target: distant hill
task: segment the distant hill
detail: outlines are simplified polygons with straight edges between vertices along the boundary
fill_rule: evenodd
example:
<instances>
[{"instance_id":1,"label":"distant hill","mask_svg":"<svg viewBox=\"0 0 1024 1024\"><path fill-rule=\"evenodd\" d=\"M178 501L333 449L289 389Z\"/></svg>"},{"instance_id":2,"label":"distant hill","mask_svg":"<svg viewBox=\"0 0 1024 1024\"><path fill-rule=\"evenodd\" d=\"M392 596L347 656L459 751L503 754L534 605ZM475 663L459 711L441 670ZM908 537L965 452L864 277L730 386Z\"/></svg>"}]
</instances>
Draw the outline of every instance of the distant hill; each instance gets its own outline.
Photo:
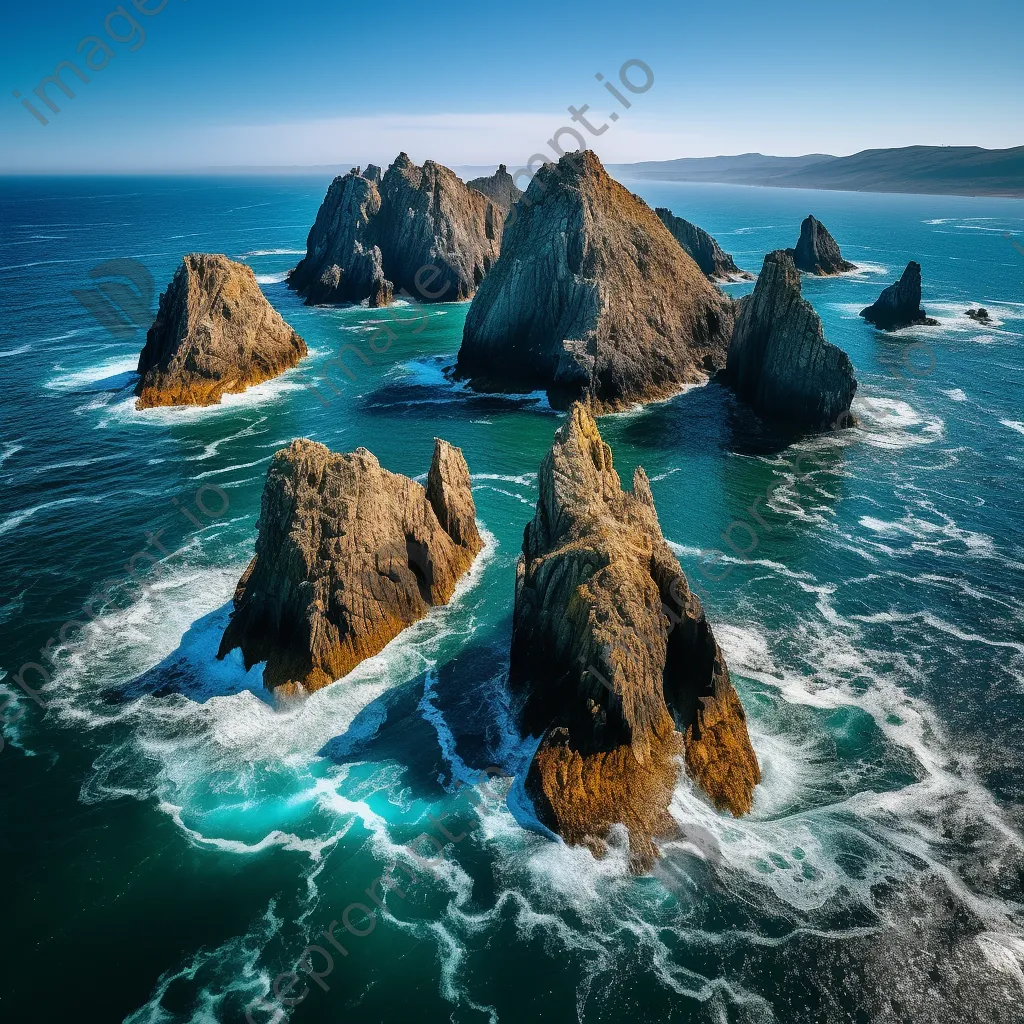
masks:
<instances>
[{"instance_id":1,"label":"distant hill","mask_svg":"<svg viewBox=\"0 0 1024 1024\"><path fill-rule=\"evenodd\" d=\"M636 179L686 181L855 191L1024 197L1024 146L1001 150L988 150L976 147L939 147L915 146L897 149L868 150L846 157L813 154L797 157L776 157L753 154L609 165L609 169L614 175Z\"/></svg>"}]
</instances>

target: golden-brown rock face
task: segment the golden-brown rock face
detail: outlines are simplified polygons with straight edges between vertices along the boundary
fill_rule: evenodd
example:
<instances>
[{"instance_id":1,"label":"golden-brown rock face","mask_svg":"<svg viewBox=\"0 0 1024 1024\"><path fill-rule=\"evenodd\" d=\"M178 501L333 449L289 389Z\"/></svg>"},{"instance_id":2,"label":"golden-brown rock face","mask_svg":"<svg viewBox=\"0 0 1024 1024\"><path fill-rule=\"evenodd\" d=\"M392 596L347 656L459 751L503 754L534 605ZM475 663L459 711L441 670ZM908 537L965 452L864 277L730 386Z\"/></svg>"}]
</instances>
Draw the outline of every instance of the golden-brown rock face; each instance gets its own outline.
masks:
<instances>
[{"instance_id":1,"label":"golden-brown rock face","mask_svg":"<svg viewBox=\"0 0 1024 1024\"><path fill-rule=\"evenodd\" d=\"M223 394L237 392L275 377L299 362L308 352L304 341L290 328L262 294L251 268L219 254L186 254L166 291L160 297L158 312L140 356L138 371L141 377L136 387L137 409L164 406L219 404Z\"/></svg>"},{"instance_id":2,"label":"golden-brown rock face","mask_svg":"<svg viewBox=\"0 0 1024 1024\"><path fill-rule=\"evenodd\" d=\"M517 575L510 676L513 686L525 690L524 730L543 737L525 782L540 819L569 842L603 851L609 827L620 822L627 826L634 869L646 869L657 854L654 838L673 831L668 806L679 772L679 755L684 755L687 772L718 808L739 815L749 811L760 770L748 736L744 712L703 609L663 537L645 473L638 467L632 493L624 492L594 420L581 404L573 406L540 470L540 495L536 515L526 530Z\"/></svg>"},{"instance_id":3,"label":"golden-brown rock face","mask_svg":"<svg viewBox=\"0 0 1024 1024\"><path fill-rule=\"evenodd\" d=\"M340 455L311 440L299 439L274 456L263 494L255 556L238 584L233 615L223 637L218 657L240 646L247 667L265 660L264 681L268 687L318 689L344 676L363 660L378 653L405 628L425 616L432 606L446 604L483 545L477 529L468 469L460 450L437 438L426 488L404 476L386 471L366 448Z\"/></svg>"},{"instance_id":4,"label":"golden-brown rock face","mask_svg":"<svg viewBox=\"0 0 1024 1024\"><path fill-rule=\"evenodd\" d=\"M585 400L594 411L608 411L667 397L724 366L734 318L732 301L715 288L650 207L609 176L593 151L571 153L539 169L505 225L500 256L482 282L467 316L456 370L475 387L491 390L546 390L553 406L567 408L575 400Z\"/></svg>"}]
</instances>

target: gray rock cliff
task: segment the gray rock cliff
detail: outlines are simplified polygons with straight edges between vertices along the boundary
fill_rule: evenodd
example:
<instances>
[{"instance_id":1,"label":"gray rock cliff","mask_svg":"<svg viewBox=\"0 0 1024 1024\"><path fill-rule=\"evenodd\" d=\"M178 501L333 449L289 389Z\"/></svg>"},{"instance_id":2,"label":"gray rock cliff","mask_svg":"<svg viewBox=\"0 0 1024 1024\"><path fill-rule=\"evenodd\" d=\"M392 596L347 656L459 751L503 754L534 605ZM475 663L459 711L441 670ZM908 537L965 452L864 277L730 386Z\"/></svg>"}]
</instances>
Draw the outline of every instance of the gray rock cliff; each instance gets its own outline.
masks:
<instances>
[{"instance_id":1,"label":"gray rock cliff","mask_svg":"<svg viewBox=\"0 0 1024 1024\"><path fill-rule=\"evenodd\" d=\"M843 258L838 244L826 228L812 215L806 218L802 224L800 237L796 248L789 251L798 270L818 276L831 276L855 270L856 266Z\"/></svg>"},{"instance_id":2,"label":"gray rock cliff","mask_svg":"<svg viewBox=\"0 0 1024 1024\"><path fill-rule=\"evenodd\" d=\"M860 315L869 322L884 330L893 330L913 325L936 325L938 321L928 317L921 305L922 287L921 265L912 260L907 266L899 281L885 288L875 303L861 311Z\"/></svg>"},{"instance_id":3,"label":"gray rock cliff","mask_svg":"<svg viewBox=\"0 0 1024 1024\"><path fill-rule=\"evenodd\" d=\"M852 364L846 353L825 339L821 320L809 302L802 297L800 276L788 251L769 252L753 293L742 300L723 378L743 400L765 418L809 430L833 429L851 424L850 408L857 386Z\"/></svg>"},{"instance_id":4,"label":"gray rock cliff","mask_svg":"<svg viewBox=\"0 0 1024 1024\"><path fill-rule=\"evenodd\" d=\"M682 218L677 217L668 208L656 208L655 212L682 247L694 260L708 279L715 282L727 282L739 280L754 280L754 275L739 269L731 255L723 251L715 239L701 228Z\"/></svg>"},{"instance_id":5,"label":"gray rock cliff","mask_svg":"<svg viewBox=\"0 0 1024 1024\"><path fill-rule=\"evenodd\" d=\"M541 166L509 224L500 258L482 284L467 315L456 373L475 387L496 390L546 390L553 404L563 408L579 398L598 412L671 396L684 384L700 381L724 363L733 321L733 303L709 282L648 205L609 177L593 151L565 155L558 163Z\"/></svg>"}]
</instances>

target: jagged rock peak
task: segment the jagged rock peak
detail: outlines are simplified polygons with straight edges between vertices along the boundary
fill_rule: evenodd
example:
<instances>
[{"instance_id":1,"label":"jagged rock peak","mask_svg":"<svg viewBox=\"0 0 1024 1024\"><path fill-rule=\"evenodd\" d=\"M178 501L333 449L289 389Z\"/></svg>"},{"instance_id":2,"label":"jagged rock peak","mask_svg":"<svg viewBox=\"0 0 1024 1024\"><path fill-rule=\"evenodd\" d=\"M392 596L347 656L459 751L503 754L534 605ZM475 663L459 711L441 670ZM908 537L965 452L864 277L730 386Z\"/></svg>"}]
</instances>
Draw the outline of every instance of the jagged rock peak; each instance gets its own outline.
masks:
<instances>
[{"instance_id":1,"label":"jagged rock peak","mask_svg":"<svg viewBox=\"0 0 1024 1024\"><path fill-rule=\"evenodd\" d=\"M852 365L846 353L825 339L821 320L809 302L802 297L800 276L788 250L768 253L753 293L741 302L724 378L741 398L765 418L809 430L833 429L851 424L850 407L857 385Z\"/></svg>"},{"instance_id":2,"label":"jagged rock peak","mask_svg":"<svg viewBox=\"0 0 1024 1024\"><path fill-rule=\"evenodd\" d=\"M307 238L306 255L289 275L288 283L305 297L307 305L367 301L371 307L387 306L392 301L393 287L385 275L380 248L374 243L372 225L381 208L381 198L377 183L355 168L346 175L336 177L330 186Z\"/></svg>"},{"instance_id":3,"label":"jagged rock peak","mask_svg":"<svg viewBox=\"0 0 1024 1024\"><path fill-rule=\"evenodd\" d=\"M814 216L810 215L802 223L800 237L796 248L789 251L798 270L818 276L831 276L855 270L857 266L843 259L838 244L830 233Z\"/></svg>"},{"instance_id":4,"label":"jagged rock peak","mask_svg":"<svg viewBox=\"0 0 1024 1024\"><path fill-rule=\"evenodd\" d=\"M506 390L546 389L552 404L564 408L579 398L598 411L621 409L636 403L667 397L724 364L733 318L733 304L708 282L651 208L610 177L593 151L582 151L541 167L507 223L501 256L481 286L467 316L456 372L478 388Z\"/></svg>"},{"instance_id":5,"label":"jagged rock peak","mask_svg":"<svg viewBox=\"0 0 1024 1024\"><path fill-rule=\"evenodd\" d=\"M219 404L224 394L238 392L282 374L308 353L305 342L280 316L261 291L251 267L217 254L194 253L186 255L159 301L158 311L139 358L136 407Z\"/></svg>"},{"instance_id":6,"label":"jagged rock peak","mask_svg":"<svg viewBox=\"0 0 1024 1024\"><path fill-rule=\"evenodd\" d=\"M466 186L451 170L430 160L418 167L402 152L382 177L377 166L368 164L365 174L358 167L332 183L308 237L306 255L289 277L289 283L305 296L307 303L366 302L375 307L389 304L396 290L421 301L454 301L469 298L499 255L505 211L479 192Z\"/></svg>"},{"instance_id":7,"label":"jagged rock peak","mask_svg":"<svg viewBox=\"0 0 1024 1024\"><path fill-rule=\"evenodd\" d=\"M523 193L515 184L512 176L508 171L506 165L501 164L493 175L470 180L467 184L489 198L498 206L507 211L520 199Z\"/></svg>"},{"instance_id":8,"label":"jagged rock peak","mask_svg":"<svg viewBox=\"0 0 1024 1024\"><path fill-rule=\"evenodd\" d=\"M382 208L374 229L384 257L384 266L396 287L423 301L451 301L469 299L499 257L505 212L485 196L465 184L449 168L430 160L417 167L403 152L391 165L381 181ZM424 267L437 269L426 274L431 279L424 284L422 273Z\"/></svg>"},{"instance_id":9,"label":"jagged rock peak","mask_svg":"<svg viewBox=\"0 0 1024 1024\"><path fill-rule=\"evenodd\" d=\"M263 677L267 687L314 690L343 677L363 660L378 653L405 628L448 600L481 548L467 466L460 450L437 438L426 488L404 476L386 471L365 447L348 454L334 453L321 444L301 438L274 455L263 493L255 555L237 585L232 616L221 643L218 658L240 646L246 666L266 661Z\"/></svg>"},{"instance_id":10,"label":"jagged rock peak","mask_svg":"<svg viewBox=\"0 0 1024 1024\"><path fill-rule=\"evenodd\" d=\"M860 315L871 323L884 330L893 330L913 325L936 325L939 321L929 318L921 306L922 286L921 266L918 262L910 261L898 282L885 288L875 303L861 311Z\"/></svg>"},{"instance_id":11,"label":"jagged rock peak","mask_svg":"<svg viewBox=\"0 0 1024 1024\"><path fill-rule=\"evenodd\" d=\"M657 854L655 839L674 831L668 808L683 753L687 772L718 808L739 815L748 811L761 773L748 736L744 712L704 611L662 535L649 483L642 467L635 470L632 495L622 489L610 451L586 407L575 404L540 467L538 511L526 530L517 572L510 673L511 685L524 693L523 731L542 738L527 775L526 789L542 822L569 842L602 853L610 827L626 824L634 869L647 869Z\"/></svg>"},{"instance_id":12,"label":"jagged rock peak","mask_svg":"<svg viewBox=\"0 0 1024 1024\"><path fill-rule=\"evenodd\" d=\"M656 208L655 212L682 247L691 257L709 280L716 282L729 282L739 280L753 280L754 275L739 269L731 255L723 251L715 239L701 228L682 218L677 217L668 208Z\"/></svg>"}]
</instances>

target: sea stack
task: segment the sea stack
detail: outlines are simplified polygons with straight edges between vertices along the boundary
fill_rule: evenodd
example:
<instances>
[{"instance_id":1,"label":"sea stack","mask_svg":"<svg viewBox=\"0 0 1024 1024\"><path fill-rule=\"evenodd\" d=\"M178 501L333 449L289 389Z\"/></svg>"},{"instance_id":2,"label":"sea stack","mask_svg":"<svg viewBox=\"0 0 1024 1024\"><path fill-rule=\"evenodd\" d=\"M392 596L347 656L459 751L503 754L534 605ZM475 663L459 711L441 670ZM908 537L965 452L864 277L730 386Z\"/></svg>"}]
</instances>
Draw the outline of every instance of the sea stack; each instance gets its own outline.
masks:
<instances>
[{"instance_id":1,"label":"sea stack","mask_svg":"<svg viewBox=\"0 0 1024 1024\"><path fill-rule=\"evenodd\" d=\"M668 808L683 756L687 773L718 809L741 815L750 810L760 770L749 739L744 712L710 625L679 564L663 538L647 477L640 467L634 473L632 493L624 492L594 420L583 404L575 404L540 467L538 511L526 530L517 568L510 675L510 685L524 692L523 733L542 737L527 774L526 790L541 821L571 844L584 844L597 854L604 852L609 829L618 822L627 826L633 870L646 870L658 854L654 840L675 831Z\"/></svg>"},{"instance_id":2,"label":"sea stack","mask_svg":"<svg viewBox=\"0 0 1024 1024\"><path fill-rule=\"evenodd\" d=\"M708 279L714 282L725 283L741 280L754 280L754 275L739 269L731 255L723 251L715 239L701 228L682 218L677 217L668 208L656 208L655 212L684 250L688 253Z\"/></svg>"},{"instance_id":3,"label":"sea stack","mask_svg":"<svg viewBox=\"0 0 1024 1024\"><path fill-rule=\"evenodd\" d=\"M806 218L802 224L799 241L795 249L789 251L798 270L817 276L831 276L855 270L857 266L845 260L842 256L838 244L826 228L812 215Z\"/></svg>"},{"instance_id":4,"label":"sea stack","mask_svg":"<svg viewBox=\"0 0 1024 1024\"><path fill-rule=\"evenodd\" d=\"M379 189L380 169L370 165L365 175L356 167L346 175L336 177L330 186L307 238L307 254L288 276L288 283L304 296L308 305L366 301L370 307L387 306L392 301L393 287L384 272L381 250L372 240L371 225L382 207Z\"/></svg>"},{"instance_id":5,"label":"sea stack","mask_svg":"<svg viewBox=\"0 0 1024 1024\"><path fill-rule=\"evenodd\" d=\"M195 253L186 255L160 299L157 315L148 333L138 364L139 380L135 390L137 409L161 406L206 406L220 403L224 393L235 393L280 375L307 354L306 344L275 310L262 293L251 268L221 255Z\"/></svg>"},{"instance_id":6,"label":"sea stack","mask_svg":"<svg viewBox=\"0 0 1024 1024\"><path fill-rule=\"evenodd\" d=\"M467 185L483 194L498 206L507 211L522 197L523 193L515 184L513 177L508 171L506 165L501 164L493 175L470 180Z\"/></svg>"},{"instance_id":7,"label":"sea stack","mask_svg":"<svg viewBox=\"0 0 1024 1024\"><path fill-rule=\"evenodd\" d=\"M778 250L767 255L754 292L742 300L723 378L740 397L767 420L785 423L802 430L834 429L852 423L849 409L857 387L852 364L846 353L825 339L821 320L809 302L802 297L800 276L788 251Z\"/></svg>"},{"instance_id":8,"label":"sea stack","mask_svg":"<svg viewBox=\"0 0 1024 1024\"><path fill-rule=\"evenodd\" d=\"M424 302L464 300L470 298L499 255L506 210L460 180L450 169L429 160L420 168L402 152L383 176L374 164L363 173L357 168L333 181L308 237L306 255L289 277L289 283L311 304L337 302L365 302L376 307L389 304L397 291Z\"/></svg>"},{"instance_id":9,"label":"sea stack","mask_svg":"<svg viewBox=\"0 0 1024 1024\"><path fill-rule=\"evenodd\" d=\"M899 281L885 288L874 304L861 311L860 316L881 329L889 331L913 325L937 325L938 321L928 317L921 306L922 286L921 266L918 262L910 261Z\"/></svg>"},{"instance_id":10,"label":"sea stack","mask_svg":"<svg viewBox=\"0 0 1024 1024\"><path fill-rule=\"evenodd\" d=\"M456 373L477 388L492 390L546 390L553 406L566 409L574 400L584 400L598 413L671 396L684 384L699 382L724 363L733 321L733 302L712 286L653 211L644 202L609 177L597 156L590 150L572 153L539 169L507 227L500 258L482 284L467 315Z\"/></svg>"},{"instance_id":11,"label":"sea stack","mask_svg":"<svg viewBox=\"0 0 1024 1024\"><path fill-rule=\"evenodd\" d=\"M365 659L378 653L405 628L425 616L432 606L446 604L483 545L477 528L468 468L460 450L437 438L425 488L407 477L386 471L365 447L348 454L333 453L322 444L300 438L274 456L263 492L255 554L236 588L233 613L217 654L221 658L238 646L248 667L265 661L263 679L268 688L312 691L338 680Z\"/></svg>"}]
</instances>

